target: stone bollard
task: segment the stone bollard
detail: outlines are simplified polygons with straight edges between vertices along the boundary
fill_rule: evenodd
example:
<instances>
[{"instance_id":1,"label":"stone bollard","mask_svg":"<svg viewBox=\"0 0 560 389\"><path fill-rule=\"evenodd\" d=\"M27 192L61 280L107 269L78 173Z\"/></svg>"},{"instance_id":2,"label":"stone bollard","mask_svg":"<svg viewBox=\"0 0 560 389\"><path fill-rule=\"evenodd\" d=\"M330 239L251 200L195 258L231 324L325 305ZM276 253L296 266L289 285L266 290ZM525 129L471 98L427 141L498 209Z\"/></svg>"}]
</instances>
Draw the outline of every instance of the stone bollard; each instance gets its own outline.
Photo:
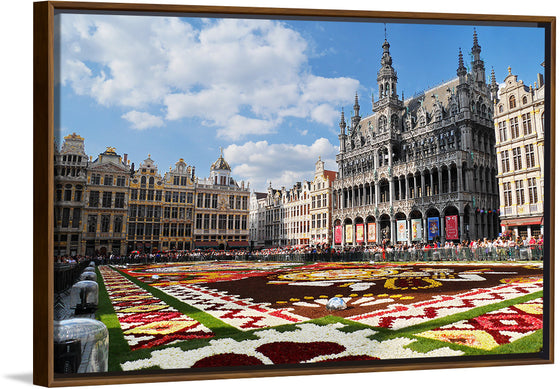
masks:
<instances>
[{"instance_id":1,"label":"stone bollard","mask_svg":"<svg viewBox=\"0 0 560 389\"><path fill-rule=\"evenodd\" d=\"M85 280L97 281L97 276L95 272L89 272L85 271L87 272L83 272L80 277L80 281Z\"/></svg>"},{"instance_id":2,"label":"stone bollard","mask_svg":"<svg viewBox=\"0 0 560 389\"><path fill-rule=\"evenodd\" d=\"M108 355L109 339L107 327L102 322L92 319L78 318L68 319L69 320L54 321L53 335L54 345L54 372L63 374L82 373L107 372L108 368Z\"/></svg>"},{"instance_id":3,"label":"stone bollard","mask_svg":"<svg viewBox=\"0 0 560 389\"><path fill-rule=\"evenodd\" d=\"M74 310L76 315L89 314L93 313L97 310L98 304L98 292L99 288L97 282L89 280L83 280L73 284L70 295L70 309Z\"/></svg>"}]
</instances>

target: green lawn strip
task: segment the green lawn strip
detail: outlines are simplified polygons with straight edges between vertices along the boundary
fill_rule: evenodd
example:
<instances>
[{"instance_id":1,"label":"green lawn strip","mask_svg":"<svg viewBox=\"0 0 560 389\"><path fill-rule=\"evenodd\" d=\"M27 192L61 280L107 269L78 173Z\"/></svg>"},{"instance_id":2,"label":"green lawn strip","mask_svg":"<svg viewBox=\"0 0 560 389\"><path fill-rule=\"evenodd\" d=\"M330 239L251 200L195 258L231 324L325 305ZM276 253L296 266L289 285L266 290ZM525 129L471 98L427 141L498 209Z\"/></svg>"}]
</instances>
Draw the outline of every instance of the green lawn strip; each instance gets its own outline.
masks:
<instances>
[{"instance_id":1,"label":"green lawn strip","mask_svg":"<svg viewBox=\"0 0 560 389\"><path fill-rule=\"evenodd\" d=\"M505 354L528 353L533 353L540 352L543 347L543 330L539 330L534 333L526 336L513 342L500 346L490 351L493 354Z\"/></svg>"},{"instance_id":2,"label":"green lawn strip","mask_svg":"<svg viewBox=\"0 0 560 389\"><path fill-rule=\"evenodd\" d=\"M214 332L216 337L230 337L244 332L216 318L211 315L188 304L176 298L169 295L164 292L129 275L117 269L116 270L127 279L173 308L199 322Z\"/></svg>"},{"instance_id":3,"label":"green lawn strip","mask_svg":"<svg viewBox=\"0 0 560 389\"><path fill-rule=\"evenodd\" d=\"M108 369L110 371L122 371L119 361L125 356L130 353L130 348L127 342L124 338L124 335L105 286L103 278L100 272L96 269L99 288L98 308L96 312L96 318L107 326L109 334L109 346Z\"/></svg>"}]
</instances>

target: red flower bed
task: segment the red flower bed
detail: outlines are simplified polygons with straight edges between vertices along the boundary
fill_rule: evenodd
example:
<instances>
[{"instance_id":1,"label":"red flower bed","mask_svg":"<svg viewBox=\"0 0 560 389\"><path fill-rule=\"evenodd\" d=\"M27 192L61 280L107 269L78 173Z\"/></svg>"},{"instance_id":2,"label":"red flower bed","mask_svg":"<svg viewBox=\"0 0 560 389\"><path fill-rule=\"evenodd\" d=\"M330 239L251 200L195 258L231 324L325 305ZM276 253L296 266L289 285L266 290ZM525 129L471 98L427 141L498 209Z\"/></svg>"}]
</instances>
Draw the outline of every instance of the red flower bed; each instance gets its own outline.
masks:
<instances>
[{"instance_id":1,"label":"red flower bed","mask_svg":"<svg viewBox=\"0 0 560 389\"><path fill-rule=\"evenodd\" d=\"M255 350L265 355L275 364L300 363L321 355L337 354L341 352L345 351L345 347L339 344L331 342L311 342L307 343L289 342L276 342L264 344Z\"/></svg>"},{"instance_id":2,"label":"red flower bed","mask_svg":"<svg viewBox=\"0 0 560 389\"><path fill-rule=\"evenodd\" d=\"M204 358L196 362L192 367L196 368L213 367L238 366L243 366L264 365L258 358L251 356L240 354L229 353L225 353Z\"/></svg>"}]
</instances>

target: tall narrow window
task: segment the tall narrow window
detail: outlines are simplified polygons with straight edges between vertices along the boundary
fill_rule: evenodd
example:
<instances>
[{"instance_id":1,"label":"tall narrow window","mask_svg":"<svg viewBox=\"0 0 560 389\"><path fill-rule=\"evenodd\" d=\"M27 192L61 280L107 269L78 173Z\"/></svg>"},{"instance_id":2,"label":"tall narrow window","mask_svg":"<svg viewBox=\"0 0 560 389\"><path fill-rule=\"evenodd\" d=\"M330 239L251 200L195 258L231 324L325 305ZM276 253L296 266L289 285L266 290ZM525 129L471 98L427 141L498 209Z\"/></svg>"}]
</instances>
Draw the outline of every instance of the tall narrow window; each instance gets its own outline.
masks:
<instances>
[{"instance_id":1,"label":"tall narrow window","mask_svg":"<svg viewBox=\"0 0 560 389\"><path fill-rule=\"evenodd\" d=\"M99 191L91 191L89 195L89 206L92 207L98 207L99 205Z\"/></svg>"},{"instance_id":2,"label":"tall narrow window","mask_svg":"<svg viewBox=\"0 0 560 389\"><path fill-rule=\"evenodd\" d=\"M515 180L516 194L516 199L517 205L521 205L525 203L524 192L523 181L521 180L517 180L516 182Z\"/></svg>"},{"instance_id":3,"label":"tall narrow window","mask_svg":"<svg viewBox=\"0 0 560 389\"><path fill-rule=\"evenodd\" d=\"M535 161L534 148L533 144L529 144L525 146L525 150L526 162L527 168L531 168L535 167Z\"/></svg>"},{"instance_id":4,"label":"tall narrow window","mask_svg":"<svg viewBox=\"0 0 560 389\"><path fill-rule=\"evenodd\" d=\"M101 227L100 225L101 232L109 232L110 226L110 215L101 215Z\"/></svg>"},{"instance_id":5,"label":"tall narrow window","mask_svg":"<svg viewBox=\"0 0 560 389\"><path fill-rule=\"evenodd\" d=\"M510 124L511 138L514 139L518 137L519 137L519 126L518 119L519 118L515 117L510 120Z\"/></svg>"},{"instance_id":6,"label":"tall narrow window","mask_svg":"<svg viewBox=\"0 0 560 389\"><path fill-rule=\"evenodd\" d=\"M504 121L502 121L498 123L499 134L500 142L508 141L507 140L507 129L506 122Z\"/></svg>"},{"instance_id":7,"label":"tall narrow window","mask_svg":"<svg viewBox=\"0 0 560 389\"><path fill-rule=\"evenodd\" d=\"M527 183L528 181L529 204L534 204L538 202L537 186L536 179L536 178L532 177L534 178L528 178Z\"/></svg>"},{"instance_id":8,"label":"tall narrow window","mask_svg":"<svg viewBox=\"0 0 560 389\"><path fill-rule=\"evenodd\" d=\"M79 208L75 208L73 209L72 224L72 228L78 228L80 224L81 216L81 209Z\"/></svg>"},{"instance_id":9,"label":"tall narrow window","mask_svg":"<svg viewBox=\"0 0 560 389\"><path fill-rule=\"evenodd\" d=\"M119 233L122 232L123 223L123 219L122 216L118 215L114 217L114 221L113 230L115 233Z\"/></svg>"},{"instance_id":10,"label":"tall narrow window","mask_svg":"<svg viewBox=\"0 0 560 389\"><path fill-rule=\"evenodd\" d=\"M502 172L502 173L506 173L510 171L509 158L509 154L508 150L506 150L501 153Z\"/></svg>"},{"instance_id":11,"label":"tall narrow window","mask_svg":"<svg viewBox=\"0 0 560 389\"><path fill-rule=\"evenodd\" d=\"M102 207L106 208L110 208L111 207L112 197L112 192L104 192L103 195L102 203Z\"/></svg>"},{"instance_id":12,"label":"tall narrow window","mask_svg":"<svg viewBox=\"0 0 560 389\"><path fill-rule=\"evenodd\" d=\"M504 183L504 204L507 208L508 207L512 205L512 195L511 182L508 182Z\"/></svg>"},{"instance_id":13,"label":"tall narrow window","mask_svg":"<svg viewBox=\"0 0 560 389\"><path fill-rule=\"evenodd\" d=\"M520 147L516 147L512 149L512 153L513 161L514 171L517 171L522 169L521 149Z\"/></svg>"},{"instance_id":14,"label":"tall narrow window","mask_svg":"<svg viewBox=\"0 0 560 389\"><path fill-rule=\"evenodd\" d=\"M532 127L530 113L528 113L522 115L522 119L523 131L524 135L528 135L532 133Z\"/></svg>"},{"instance_id":15,"label":"tall narrow window","mask_svg":"<svg viewBox=\"0 0 560 389\"><path fill-rule=\"evenodd\" d=\"M88 215L87 224L87 232L91 233L95 233L97 228L97 215Z\"/></svg>"}]
</instances>

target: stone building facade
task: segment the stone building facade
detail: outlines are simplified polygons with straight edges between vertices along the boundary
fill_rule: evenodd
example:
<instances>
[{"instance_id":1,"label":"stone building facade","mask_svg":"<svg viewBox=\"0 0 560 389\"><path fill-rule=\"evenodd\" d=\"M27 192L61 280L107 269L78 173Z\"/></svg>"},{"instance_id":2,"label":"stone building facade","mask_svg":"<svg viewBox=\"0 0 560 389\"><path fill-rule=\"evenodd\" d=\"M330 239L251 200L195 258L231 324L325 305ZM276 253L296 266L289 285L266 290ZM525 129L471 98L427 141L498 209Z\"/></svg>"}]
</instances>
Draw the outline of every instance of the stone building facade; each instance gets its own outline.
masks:
<instances>
[{"instance_id":1,"label":"stone building facade","mask_svg":"<svg viewBox=\"0 0 560 389\"><path fill-rule=\"evenodd\" d=\"M499 228L497 170L493 116L493 91L485 82L485 66L480 56L481 50L475 30L471 52L473 60L468 73L460 50L456 78L406 100L397 94L397 74L393 67L387 39L382 46L381 67L377 73L378 91L377 101L372 95L373 113L364 118L360 117L360 106L356 95L353 115L347 125L342 111L340 125L340 152L337 156L338 177L333 186L333 232L335 247L378 244L384 241L408 243L424 241L477 239L496 236Z\"/></svg>"},{"instance_id":2,"label":"stone building facade","mask_svg":"<svg viewBox=\"0 0 560 389\"><path fill-rule=\"evenodd\" d=\"M151 253L160 249L160 240L162 227L163 199L163 193L164 189L163 180L159 174L157 166L149 155L139 166L130 179L130 185L127 234L127 254L136 251L140 253Z\"/></svg>"},{"instance_id":3,"label":"stone building facade","mask_svg":"<svg viewBox=\"0 0 560 389\"><path fill-rule=\"evenodd\" d=\"M496 137L496 149L498 160L498 173L500 200L500 220L502 232L509 230L516 236L526 237L531 236L537 237L543 233L544 167L544 123L545 119L544 103L545 87L543 77L539 74L534 85L527 86L513 74L510 67L503 86L500 90L494 106L494 118ZM498 87L493 73L492 78L493 89L497 91Z\"/></svg>"},{"instance_id":4,"label":"stone building facade","mask_svg":"<svg viewBox=\"0 0 560 389\"><path fill-rule=\"evenodd\" d=\"M285 242L281 241L280 243L284 243L291 246L307 245L311 244L311 184L308 180L301 182L297 182L290 190L283 193L283 197L282 204L283 212L279 212L279 217L284 224Z\"/></svg>"},{"instance_id":5,"label":"stone building facade","mask_svg":"<svg viewBox=\"0 0 560 389\"><path fill-rule=\"evenodd\" d=\"M54 156L54 185L55 189L54 198L54 256L76 255L80 253L83 237L83 223L82 219L84 207L84 201L86 186L86 172L88 160L84 145L84 138L74 133L65 137L60 150L56 150Z\"/></svg>"},{"instance_id":6,"label":"stone building facade","mask_svg":"<svg viewBox=\"0 0 560 389\"><path fill-rule=\"evenodd\" d=\"M268 194L263 192L257 192L253 191L250 196L249 229L250 248L259 249L265 247L265 242L266 234L265 223L267 214L268 204L267 205Z\"/></svg>"},{"instance_id":7,"label":"stone building facade","mask_svg":"<svg viewBox=\"0 0 560 389\"><path fill-rule=\"evenodd\" d=\"M242 182L238 184L231 176L231 168L222 155L211 165L210 176L205 179L196 179L196 197L194 227L193 235L195 248L208 248L221 249L248 248L250 244L249 239L249 198L250 194L249 187Z\"/></svg>"},{"instance_id":8,"label":"stone building facade","mask_svg":"<svg viewBox=\"0 0 560 389\"><path fill-rule=\"evenodd\" d=\"M193 221L195 210L195 186L194 182L195 178L195 171L194 167L187 165L182 157L164 176L164 189L161 242L161 247L163 251L172 250L190 250L194 247L193 238Z\"/></svg>"},{"instance_id":9,"label":"stone building facade","mask_svg":"<svg viewBox=\"0 0 560 389\"><path fill-rule=\"evenodd\" d=\"M126 242L130 177L131 169L123 158L117 154L115 148L108 147L106 151L100 154L97 159L87 165L87 180L84 201L84 213L83 217L84 225L84 243L80 254L109 256L110 254L119 255L126 255L127 247Z\"/></svg>"},{"instance_id":10,"label":"stone building facade","mask_svg":"<svg viewBox=\"0 0 560 389\"><path fill-rule=\"evenodd\" d=\"M311 220L310 231L310 244L315 246L320 245L330 246L332 242L331 228L332 224L332 186L336 178L337 173L334 171L325 170L324 161L319 158L315 165L315 172L313 181L310 184L310 195L311 199L310 216Z\"/></svg>"}]
</instances>

